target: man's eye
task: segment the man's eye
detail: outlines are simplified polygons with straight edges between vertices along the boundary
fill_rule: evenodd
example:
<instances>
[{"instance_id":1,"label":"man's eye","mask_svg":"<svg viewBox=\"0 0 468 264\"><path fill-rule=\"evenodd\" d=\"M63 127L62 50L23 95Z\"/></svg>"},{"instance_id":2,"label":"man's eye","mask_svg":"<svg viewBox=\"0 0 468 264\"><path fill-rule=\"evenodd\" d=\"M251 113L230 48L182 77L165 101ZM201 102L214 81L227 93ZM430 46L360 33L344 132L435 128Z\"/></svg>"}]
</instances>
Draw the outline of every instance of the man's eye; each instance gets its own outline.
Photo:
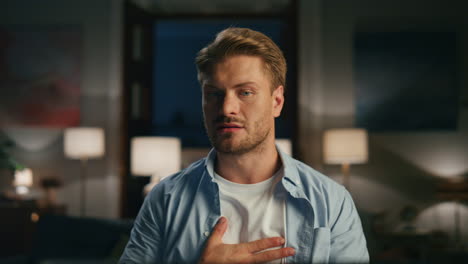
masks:
<instances>
[{"instance_id":1,"label":"man's eye","mask_svg":"<svg viewBox=\"0 0 468 264\"><path fill-rule=\"evenodd\" d=\"M253 93L250 91L242 91L241 94L243 96L251 96Z\"/></svg>"}]
</instances>

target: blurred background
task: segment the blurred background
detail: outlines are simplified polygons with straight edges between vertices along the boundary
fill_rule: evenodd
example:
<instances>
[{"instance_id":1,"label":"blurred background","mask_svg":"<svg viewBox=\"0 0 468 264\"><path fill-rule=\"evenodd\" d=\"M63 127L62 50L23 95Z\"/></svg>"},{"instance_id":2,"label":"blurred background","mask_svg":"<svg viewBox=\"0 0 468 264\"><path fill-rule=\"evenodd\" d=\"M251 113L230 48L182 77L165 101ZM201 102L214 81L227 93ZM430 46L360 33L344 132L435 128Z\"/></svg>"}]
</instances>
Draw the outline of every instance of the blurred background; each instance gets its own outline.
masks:
<instances>
[{"instance_id":1,"label":"blurred background","mask_svg":"<svg viewBox=\"0 0 468 264\"><path fill-rule=\"evenodd\" d=\"M360 213L373 263L460 263L468 261L468 29L467 3L462 0L404 0L384 1L362 0L203 0L98 0L64 1L2 0L0 7L0 263L20 263L24 261L59 263L77 259L115 262L128 238L128 233L148 189L164 177L206 155L210 148L203 126L200 88L197 81L194 60L197 52L214 38L216 33L229 26L249 27L269 35L282 49L288 62L288 70L285 108L277 123L277 136L293 156L347 187ZM353 156L350 160L339 156L342 151ZM138 145L137 138L149 140ZM154 149L164 150L153 154Z\"/></svg>"}]
</instances>

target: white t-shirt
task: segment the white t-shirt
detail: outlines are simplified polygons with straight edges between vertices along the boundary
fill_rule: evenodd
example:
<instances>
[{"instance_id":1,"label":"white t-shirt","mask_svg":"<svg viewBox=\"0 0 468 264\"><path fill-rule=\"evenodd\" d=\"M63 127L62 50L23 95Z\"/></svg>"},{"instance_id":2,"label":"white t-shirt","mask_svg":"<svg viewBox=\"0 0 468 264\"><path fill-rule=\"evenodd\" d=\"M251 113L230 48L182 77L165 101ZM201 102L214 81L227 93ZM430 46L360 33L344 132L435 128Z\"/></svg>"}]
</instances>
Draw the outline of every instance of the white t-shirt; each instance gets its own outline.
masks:
<instances>
[{"instance_id":1,"label":"white t-shirt","mask_svg":"<svg viewBox=\"0 0 468 264\"><path fill-rule=\"evenodd\" d=\"M262 182L254 184L239 184L227 180L215 173L214 177L219 186L221 209L221 215L225 216L228 220L228 228L223 238L224 243L231 244L244 243L264 238L275 237L279 236L285 238L285 202L286 192L281 184L277 184L282 178L285 170L281 168L270 178ZM281 263L280 259L270 263Z\"/></svg>"}]
</instances>

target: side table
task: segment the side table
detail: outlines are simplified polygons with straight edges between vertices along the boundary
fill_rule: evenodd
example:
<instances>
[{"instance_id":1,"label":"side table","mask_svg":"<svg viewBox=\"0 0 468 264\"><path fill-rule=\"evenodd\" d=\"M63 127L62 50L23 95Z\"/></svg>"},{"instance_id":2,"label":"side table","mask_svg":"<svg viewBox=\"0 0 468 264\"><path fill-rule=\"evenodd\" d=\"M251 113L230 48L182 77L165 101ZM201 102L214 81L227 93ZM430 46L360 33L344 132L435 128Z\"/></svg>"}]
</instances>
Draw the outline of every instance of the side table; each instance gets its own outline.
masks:
<instances>
[{"instance_id":1,"label":"side table","mask_svg":"<svg viewBox=\"0 0 468 264\"><path fill-rule=\"evenodd\" d=\"M37 223L42 215L49 214L55 214L64 215L66 212L66 205L57 205L46 207L39 207L34 203L12 202L10 203L0 203L0 257L6 257L26 254L30 251Z\"/></svg>"}]
</instances>

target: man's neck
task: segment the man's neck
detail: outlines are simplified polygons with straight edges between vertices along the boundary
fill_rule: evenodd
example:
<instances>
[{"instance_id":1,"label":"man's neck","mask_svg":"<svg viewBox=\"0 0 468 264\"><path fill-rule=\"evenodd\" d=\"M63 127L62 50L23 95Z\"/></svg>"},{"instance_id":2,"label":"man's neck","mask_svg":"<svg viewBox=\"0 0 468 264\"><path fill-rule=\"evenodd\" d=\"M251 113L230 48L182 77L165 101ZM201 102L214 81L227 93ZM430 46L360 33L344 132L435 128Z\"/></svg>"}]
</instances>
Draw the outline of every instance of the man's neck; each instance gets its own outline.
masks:
<instances>
[{"instance_id":1,"label":"man's neck","mask_svg":"<svg viewBox=\"0 0 468 264\"><path fill-rule=\"evenodd\" d=\"M281 166L280 158L273 140L273 143L267 143L247 153L241 154L235 154L217 153L217 159L215 165L215 171L224 178L235 183L246 184L252 184L264 181L271 177Z\"/></svg>"}]
</instances>

